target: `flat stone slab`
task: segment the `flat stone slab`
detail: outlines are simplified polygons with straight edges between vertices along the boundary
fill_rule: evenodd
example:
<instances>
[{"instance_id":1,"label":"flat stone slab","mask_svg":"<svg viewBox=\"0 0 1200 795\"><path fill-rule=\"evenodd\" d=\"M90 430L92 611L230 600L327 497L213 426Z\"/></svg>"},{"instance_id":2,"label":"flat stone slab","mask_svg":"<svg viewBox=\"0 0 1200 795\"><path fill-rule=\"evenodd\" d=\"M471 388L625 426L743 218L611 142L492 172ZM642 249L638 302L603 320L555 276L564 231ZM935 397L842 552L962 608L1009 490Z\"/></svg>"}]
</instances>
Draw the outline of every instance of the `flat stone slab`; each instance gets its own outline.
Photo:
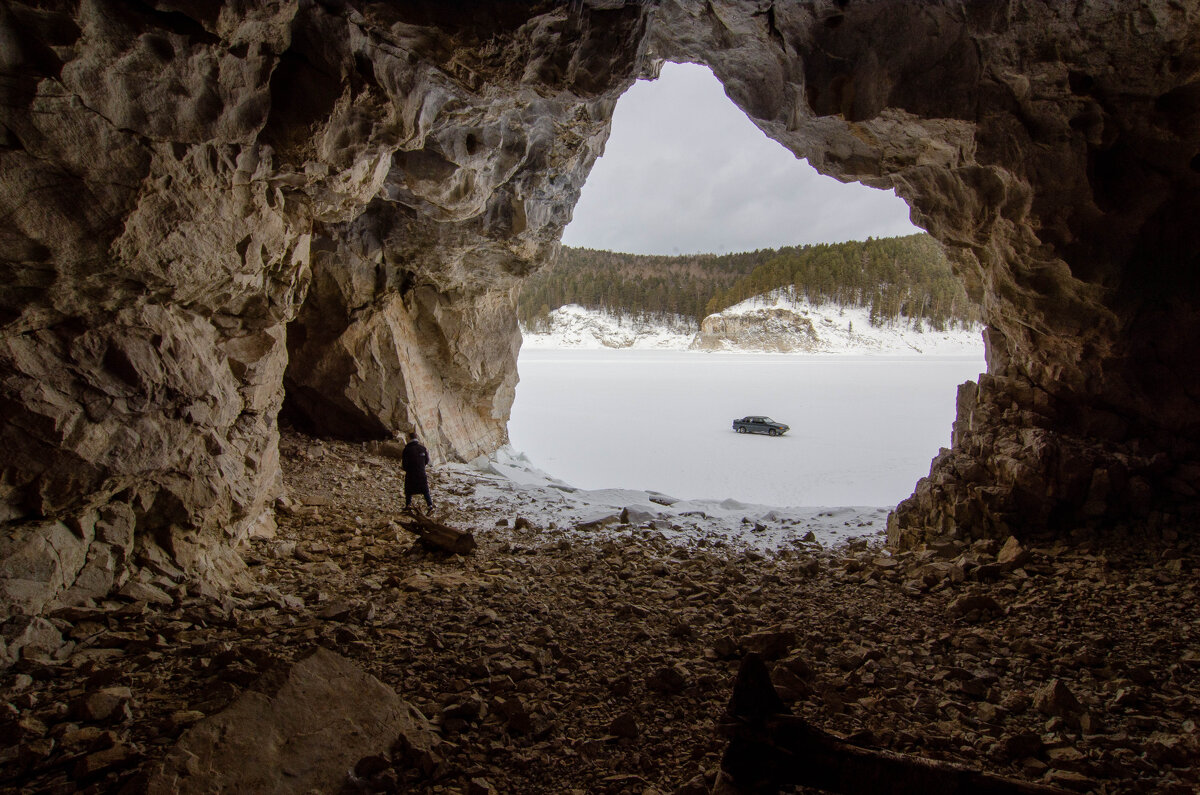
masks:
<instances>
[{"instance_id":1,"label":"flat stone slab","mask_svg":"<svg viewBox=\"0 0 1200 795\"><path fill-rule=\"evenodd\" d=\"M152 795L180 793L283 793L340 791L357 761L367 755L387 753L402 735L411 747L428 748L436 741L424 716L383 683L335 652L319 649L281 674L270 674L226 709L195 724L182 735L152 778L146 791Z\"/></svg>"}]
</instances>

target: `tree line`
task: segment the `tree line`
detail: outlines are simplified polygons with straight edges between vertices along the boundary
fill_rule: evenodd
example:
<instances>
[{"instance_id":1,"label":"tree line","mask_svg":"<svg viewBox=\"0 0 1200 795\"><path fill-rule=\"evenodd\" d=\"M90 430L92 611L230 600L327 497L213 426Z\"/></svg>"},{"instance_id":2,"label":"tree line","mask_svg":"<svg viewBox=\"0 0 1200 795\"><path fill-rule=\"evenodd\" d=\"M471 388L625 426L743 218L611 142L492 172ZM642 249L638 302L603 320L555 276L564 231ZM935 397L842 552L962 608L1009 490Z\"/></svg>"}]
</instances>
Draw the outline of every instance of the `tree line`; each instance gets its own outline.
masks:
<instances>
[{"instance_id":1,"label":"tree line","mask_svg":"<svg viewBox=\"0 0 1200 795\"><path fill-rule=\"evenodd\" d=\"M754 296L782 292L795 298L850 307L869 307L872 325L890 325L913 321L940 330L979 323L979 307L970 300L961 281L954 276L941 245L924 233L902 237L789 247L723 255L653 256L563 247L558 263L527 278L518 302L518 318L524 327L535 330L546 325L550 312L563 305L576 304L623 318L678 323L682 320L694 328L704 318Z\"/></svg>"}]
</instances>

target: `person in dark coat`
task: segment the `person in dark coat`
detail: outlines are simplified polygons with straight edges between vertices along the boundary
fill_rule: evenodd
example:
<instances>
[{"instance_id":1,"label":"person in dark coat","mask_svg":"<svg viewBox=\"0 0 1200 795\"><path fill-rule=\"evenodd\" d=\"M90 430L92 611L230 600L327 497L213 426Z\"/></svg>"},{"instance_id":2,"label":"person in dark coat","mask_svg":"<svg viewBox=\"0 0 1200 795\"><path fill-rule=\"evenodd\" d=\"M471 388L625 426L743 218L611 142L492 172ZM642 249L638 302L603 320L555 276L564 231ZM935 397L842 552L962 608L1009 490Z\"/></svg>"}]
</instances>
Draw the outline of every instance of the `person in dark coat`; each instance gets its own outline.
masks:
<instances>
[{"instance_id":1,"label":"person in dark coat","mask_svg":"<svg viewBox=\"0 0 1200 795\"><path fill-rule=\"evenodd\" d=\"M405 481L404 486L406 509L411 508L411 501L414 495L423 495L429 509L433 508L426 472L426 467L430 460L426 449L418 440L417 433L410 433L408 442L402 452L401 465L405 473Z\"/></svg>"}]
</instances>

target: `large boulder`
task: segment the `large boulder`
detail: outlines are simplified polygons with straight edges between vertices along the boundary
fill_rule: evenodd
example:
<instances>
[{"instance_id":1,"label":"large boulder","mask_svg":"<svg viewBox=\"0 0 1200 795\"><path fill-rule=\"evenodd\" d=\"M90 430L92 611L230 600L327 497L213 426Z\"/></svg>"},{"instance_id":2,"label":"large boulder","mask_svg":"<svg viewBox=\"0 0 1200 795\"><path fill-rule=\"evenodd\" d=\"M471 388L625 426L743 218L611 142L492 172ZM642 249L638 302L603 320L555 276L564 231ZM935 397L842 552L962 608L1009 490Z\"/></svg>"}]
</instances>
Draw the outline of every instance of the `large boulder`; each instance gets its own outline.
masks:
<instances>
[{"instance_id":1,"label":"large boulder","mask_svg":"<svg viewBox=\"0 0 1200 795\"><path fill-rule=\"evenodd\" d=\"M270 674L226 709L195 724L184 733L154 773L146 790L150 793L218 793L340 792L347 784L347 775L363 757L388 754L399 740L406 748L418 748L430 753L438 740L423 715L386 685L334 652L319 648L314 653L280 674Z\"/></svg>"}]
</instances>

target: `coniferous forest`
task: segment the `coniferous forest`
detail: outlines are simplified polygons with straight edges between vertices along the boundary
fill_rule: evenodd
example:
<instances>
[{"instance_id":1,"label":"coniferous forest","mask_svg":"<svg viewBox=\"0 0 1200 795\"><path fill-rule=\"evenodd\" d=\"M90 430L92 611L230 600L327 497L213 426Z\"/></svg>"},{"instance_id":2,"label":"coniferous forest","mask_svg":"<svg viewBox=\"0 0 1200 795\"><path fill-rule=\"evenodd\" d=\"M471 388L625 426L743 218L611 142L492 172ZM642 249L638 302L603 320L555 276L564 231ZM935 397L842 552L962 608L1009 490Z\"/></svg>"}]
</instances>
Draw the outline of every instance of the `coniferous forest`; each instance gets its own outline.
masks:
<instances>
[{"instance_id":1,"label":"coniferous forest","mask_svg":"<svg viewBox=\"0 0 1200 795\"><path fill-rule=\"evenodd\" d=\"M980 316L978 306L970 300L961 281L954 276L942 247L927 234L770 249L724 255L653 256L564 247L557 263L527 279L517 306L521 325L534 331L546 324L550 311L571 303L621 317L689 324L696 328L703 318L755 296L778 291L813 302L870 308L872 324L883 325L919 319L935 330L977 324Z\"/></svg>"}]
</instances>

